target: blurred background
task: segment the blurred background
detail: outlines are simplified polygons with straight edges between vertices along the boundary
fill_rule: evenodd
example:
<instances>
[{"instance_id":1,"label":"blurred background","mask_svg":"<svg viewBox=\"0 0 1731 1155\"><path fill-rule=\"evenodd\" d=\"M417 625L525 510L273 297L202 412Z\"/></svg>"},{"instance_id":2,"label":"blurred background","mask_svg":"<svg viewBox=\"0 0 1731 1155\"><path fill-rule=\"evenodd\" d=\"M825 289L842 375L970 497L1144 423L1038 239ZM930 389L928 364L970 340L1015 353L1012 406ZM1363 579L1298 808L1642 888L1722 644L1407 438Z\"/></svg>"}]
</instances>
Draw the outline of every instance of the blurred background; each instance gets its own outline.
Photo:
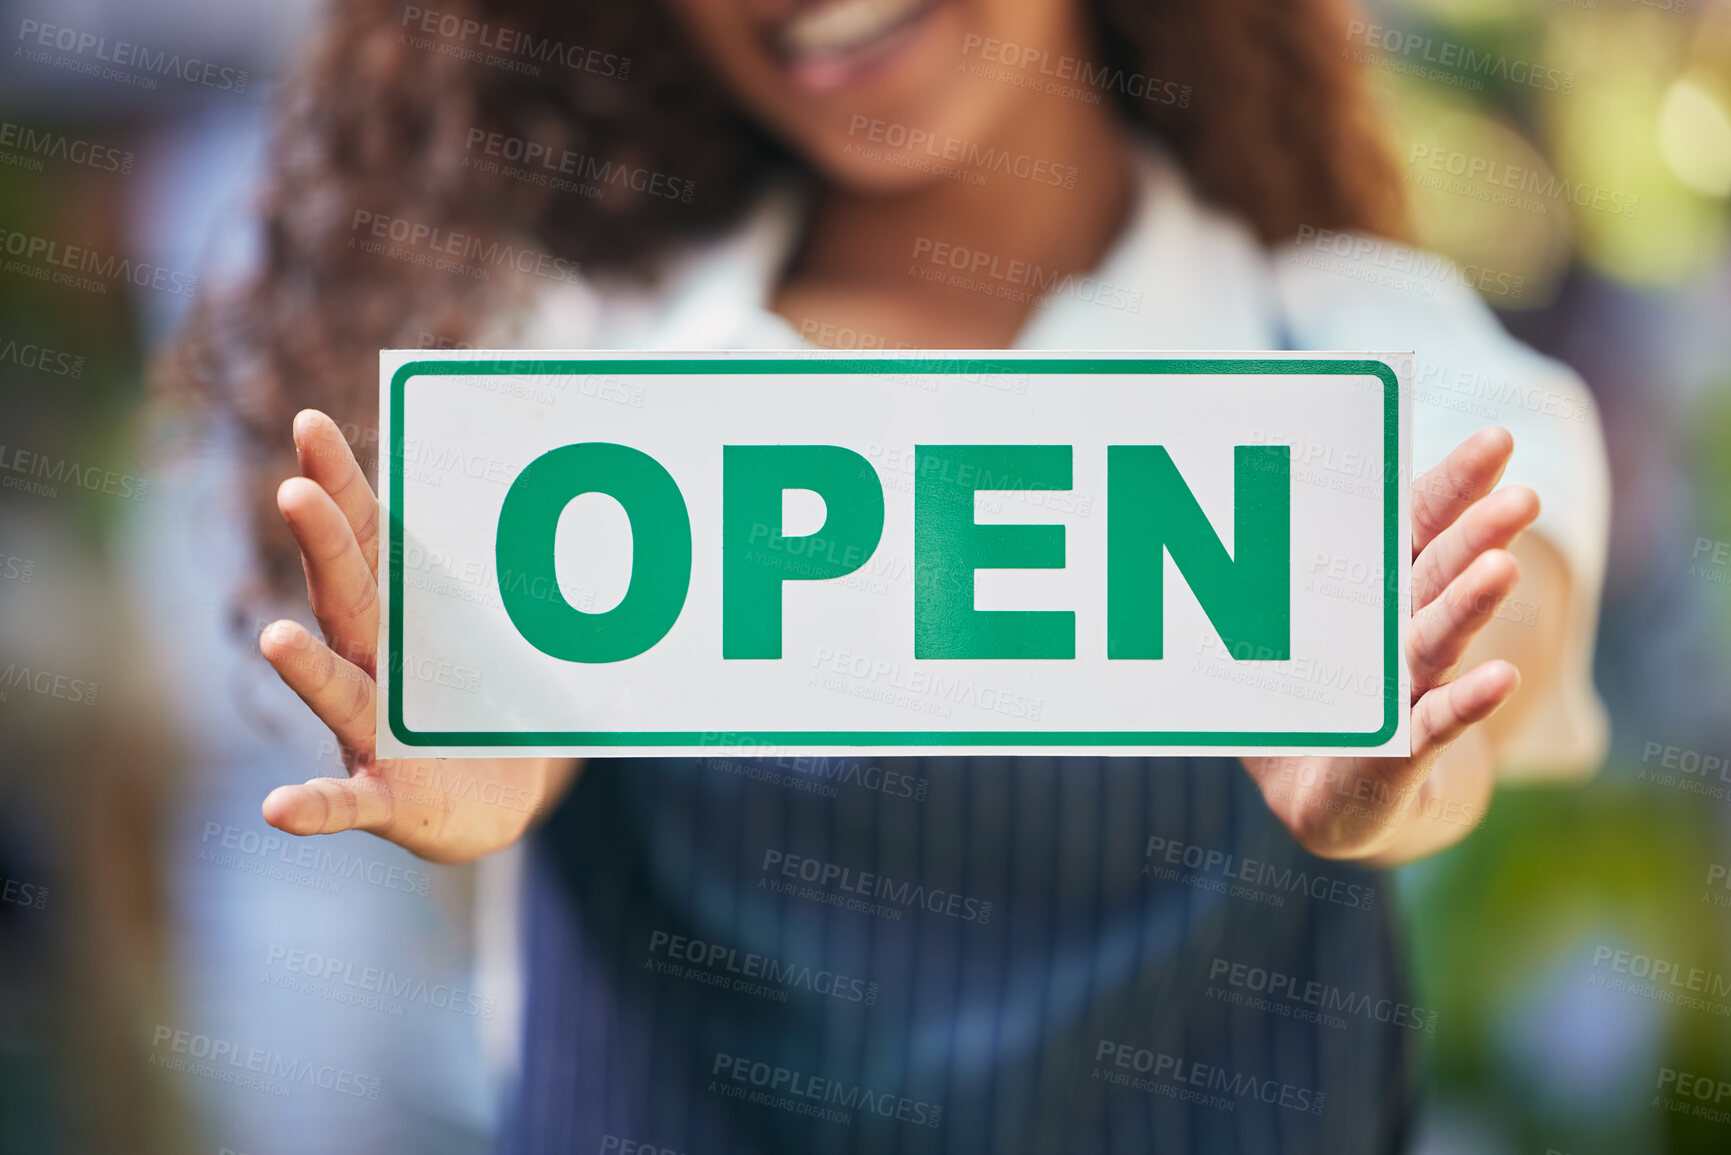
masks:
<instances>
[{"instance_id":1,"label":"blurred background","mask_svg":"<svg viewBox=\"0 0 1731 1155\"><path fill-rule=\"evenodd\" d=\"M195 299L247 260L250 199L269 146L269 109L284 68L319 13L307 0L0 0L0 397L0 1152L474 1152L489 1149L514 993L474 948L487 933L473 870L430 866L364 834L337 836L312 853L276 838L257 813L268 788L334 766L334 748L251 647L258 628L224 598L248 573L240 498L201 467L196 445L145 402L149 361ZM1420 1005L1438 1011L1428 1053L1423 1154L1731 1151L1731 1096L1718 1119L1690 1113L1692 1080L1731 1081L1731 96L1731 4L1709 0L1393 0L1369 5L1346 46L1372 68L1426 245L1499 274L1488 299L1514 334L1579 369L1599 398L1613 467L1615 507L1596 676L1613 718L1613 753L1588 786L1503 788L1484 826L1460 846L1398 875ZM479 991L483 1014L456 1012L425 995L355 1007L296 986L284 962L293 953L389 971L410 985ZM213 65L189 78L121 67L86 73L28 47L43 25L175 51ZM350 1076L292 1086L163 1069L164 1056L255 1054ZM1529 63L1545 84L1442 72L1425 61L1446 45ZM131 271L105 278L40 279L46 245L85 247Z\"/></svg>"}]
</instances>

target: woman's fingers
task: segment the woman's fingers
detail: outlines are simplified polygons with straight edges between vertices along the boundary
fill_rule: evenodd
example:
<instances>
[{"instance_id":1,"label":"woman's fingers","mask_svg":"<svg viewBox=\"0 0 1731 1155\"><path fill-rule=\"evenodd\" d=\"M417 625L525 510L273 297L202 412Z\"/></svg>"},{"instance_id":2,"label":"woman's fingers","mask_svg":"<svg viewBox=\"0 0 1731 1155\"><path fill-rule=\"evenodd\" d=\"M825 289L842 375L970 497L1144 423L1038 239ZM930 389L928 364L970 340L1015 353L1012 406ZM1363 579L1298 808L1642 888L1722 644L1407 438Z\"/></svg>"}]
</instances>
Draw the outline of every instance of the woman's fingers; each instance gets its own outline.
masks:
<instances>
[{"instance_id":1,"label":"woman's fingers","mask_svg":"<svg viewBox=\"0 0 1731 1155\"><path fill-rule=\"evenodd\" d=\"M297 414L292 425L301 474L316 483L327 492L349 525L368 569L376 578L379 541L379 504L346 439L332 419L321 411L308 409Z\"/></svg>"},{"instance_id":2,"label":"woman's fingers","mask_svg":"<svg viewBox=\"0 0 1731 1155\"><path fill-rule=\"evenodd\" d=\"M389 826L394 802L387 788L371 776L344 779L318 778L301 785L287 785L276 788L265 799L261 809L262 815L270 825L295 835L333 834L352 829L379 830Z\"/></svg>"},{"instance_id":3,"label":"woman's fingers","mask_svg":"<svg viewBox=\"0 0 1731 1155\"><path fill-rule=\"evenodd\" d=\"M332 731L343 746L369 756L374 751L376 730L376 684L362 669L341 657L298 623L284 619L267 626L259 638L261 652L282 678Z\"/></svg>"},{"instance_id":4,"label":"woman's fingers","mask_svg":"<svg viewBox=\"0 0 1731 1155\"><path fill-rule=\"evenodd\" d=\"M330 646L340 655L371 675L375 669L379 605L376 577L363 558L351 526L327 491L308 478L289 478L278 488L278 506L300 545L311 605Z\"/></svg>"},{"instance_id":5,"label":"woman's fingers","mask_svg":"<svg viewBox=\"0 0 1731 1155\"><path fill-rule=\"evenodd\" d=\"M1476 502L1450 527L1434 538L1414 562L1411 575L1413 605L1415 613L1425 608L1478 557L1490 550L1507 548L1539 514L1539 499L1533 491L1523 486L1510 486Z\"/></svg>"},{"instance_id":6,"label":"woman's fingers","mask_svg":"<svg viewBox=\"0 0 1731 1155\"><path fill-rule=\"evenodd\" d=\"M1505 428L1493 427L1478 432L1453 450L1446 459L1414 482L1412 489L1412 523L1413 555L1416 559L1434 539L1454 524L1464 511L1495 488L1513 452L1513 438Z\"/></svg>"},{"instance_id":7,"label":"woman's fingers","mask_svg":"<svg viewBox=\"0 0 1731 1155\"><path fill-rule=\"evenodd\" d=\"M1469 727L1494 713L1519 688L1520 678L1515 666L1498 658L1482 664L1456 680L1433 688L1423 695L1414 706L1411 721L1412 728L1411 757L1416 762L1435 756L1452 743Z\"/></svg>"},{"instance_id":8,"label":"woman's fingers","mask_svg":"<svg viewBox=\"0 0 1731 1155\"><path fill-rule=\"evenodd\" d=\"M1492 618L1519 579L1519 566L1512 554L1500 549L1480 554L1448 588L1410 619L1407 636L1407 656L1414 698L1449 680L1475 637Z\"/></svg>"},{"instance_id":9,"label":"woman's fingers","mask_svg":"<svg viewBox=\"0 0 1731 1155\"><path fill-rule=\"evenodd\" d=\"M376 733L374 669L378 623L377 587L378 504L344 437L326 414L306 409L294 419L294 437L302 478L290 478L278 489L278 506L300 545L312 607L330 644L326 645L297 623L285 620L268 626L260 636L260 650L283 679L333 732L342 745L371 758ZM264 800L261 813L272 826L297 835L330 834L352 829L375 829L390 825L394 801L376 776L364 775L347 779L317 778L304 784L279 787Z\"/></svg>"}]
</instances>

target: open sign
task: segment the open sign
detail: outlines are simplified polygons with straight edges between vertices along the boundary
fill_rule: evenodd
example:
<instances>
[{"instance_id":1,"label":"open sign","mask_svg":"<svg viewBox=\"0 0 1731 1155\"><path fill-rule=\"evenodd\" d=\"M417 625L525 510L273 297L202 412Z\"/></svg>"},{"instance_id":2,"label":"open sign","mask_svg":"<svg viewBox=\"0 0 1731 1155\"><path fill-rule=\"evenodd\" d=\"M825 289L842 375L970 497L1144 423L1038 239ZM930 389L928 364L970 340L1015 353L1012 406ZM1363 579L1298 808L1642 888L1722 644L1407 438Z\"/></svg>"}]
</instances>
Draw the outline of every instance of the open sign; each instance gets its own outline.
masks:
<instances>
[{"instance_id":1,"label":"open sign","mask_svg":"<svg viewBox=\"0 0 1731 1155\"><path fill-rule=\"evenodd\" d=\"M1347 751L1405 754L1407 682L1397 645L1409 564L1407 354L1206 355L1038 354L578 354L403 350L380 354L388 545L382 568L381 753L851 753ZM1350 590L1306 579L1317 555L1396 579ZM466 691L393 674L431 661L482 673ZM630 391L585 389L594 379L630 380Z\"/></svg>"}]
</instances>

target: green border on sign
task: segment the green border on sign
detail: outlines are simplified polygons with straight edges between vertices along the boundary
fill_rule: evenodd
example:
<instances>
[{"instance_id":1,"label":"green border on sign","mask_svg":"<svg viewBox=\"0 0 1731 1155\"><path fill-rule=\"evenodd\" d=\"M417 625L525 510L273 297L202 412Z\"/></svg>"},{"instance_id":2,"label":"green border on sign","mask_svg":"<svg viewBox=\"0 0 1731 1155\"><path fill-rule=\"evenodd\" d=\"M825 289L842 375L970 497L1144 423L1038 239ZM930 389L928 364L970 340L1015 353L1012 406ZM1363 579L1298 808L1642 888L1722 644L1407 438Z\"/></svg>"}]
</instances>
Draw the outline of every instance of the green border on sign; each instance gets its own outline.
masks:
<instances>
[{"instance_id":1,"label":"green border on sign","mask_svg":"<svg viewBox=\"0 0 1731 1155\"><path fill-rule=\"evenodd\" d=\"M1399 388L1395 373L1381 361L1313 359L1028 359L981 357L838 359L791 356L786 358L518 360L487 359L414 361L399 367L391 381L391 438L388 482L392 509L389 527L391 558L403 558L404 407L407 381L418 375L695 373L699 374L876 373L891 367L903 373L1073 373L1370 375L1384 382L1384 574L1397 574L1399 425ZM762 745L915 746L1123 746L1146 745L1239 746L1377 746L1391 738L1398 725L1398 597L1385 596L1384 635L1385 698L1383 724L1374 732L1091 731L775 731L729 732L730 741ZM404 578L401 564L392 564L387 657L392 674L388 697L388 726L404 745L627 747L704 745L705 732L643 731L414 731L404 723L402 661Z\"/></svg>"}]
</instances>

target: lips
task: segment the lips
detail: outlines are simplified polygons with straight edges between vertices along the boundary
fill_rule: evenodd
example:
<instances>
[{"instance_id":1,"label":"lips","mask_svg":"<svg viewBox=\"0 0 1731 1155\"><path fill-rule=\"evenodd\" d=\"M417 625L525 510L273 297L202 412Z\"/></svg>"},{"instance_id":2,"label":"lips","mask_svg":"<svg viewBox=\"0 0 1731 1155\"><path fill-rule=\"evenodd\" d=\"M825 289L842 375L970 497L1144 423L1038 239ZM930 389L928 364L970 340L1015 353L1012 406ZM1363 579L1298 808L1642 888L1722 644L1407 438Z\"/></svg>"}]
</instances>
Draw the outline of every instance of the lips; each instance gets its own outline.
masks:
<instances>
[{"instance_id":1,"label":"lips","mask_svg":"<svg viewBox=\"0 0 1731 1155\"><path fill-rule=\"evenodd\" d=\"M868 66L887 55L943 0L831 0L803 6L780 23L771 33L772 46L794 75L812 87L831 88L855 78Z\"/></svg>"}]
</instances>

